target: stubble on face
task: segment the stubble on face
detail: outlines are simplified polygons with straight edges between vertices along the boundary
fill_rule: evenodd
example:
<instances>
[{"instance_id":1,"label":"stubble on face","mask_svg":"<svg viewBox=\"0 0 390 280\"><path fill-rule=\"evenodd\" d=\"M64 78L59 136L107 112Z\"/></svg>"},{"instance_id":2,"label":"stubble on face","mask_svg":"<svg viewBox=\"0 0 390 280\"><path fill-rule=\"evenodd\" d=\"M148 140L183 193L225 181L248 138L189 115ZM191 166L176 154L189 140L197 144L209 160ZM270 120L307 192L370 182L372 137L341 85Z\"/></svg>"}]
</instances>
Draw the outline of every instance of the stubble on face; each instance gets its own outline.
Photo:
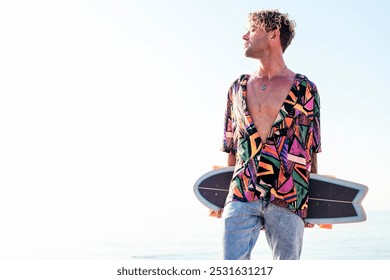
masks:
<instances>
[{"instance_id":1,"label":"stubble on face","mask_svg":"<svg viewBox=\"0 0 390 280\"><path fill-rule=\"evenodd\" d=\"M252 24L251 24L249 30L245 36L244 49L244 54L246 57L253 58L258 58L259 56L263 51L266 46L267 42L266 37L267 39L267 33L262 29Z\"/></svg>"}]
</instances>

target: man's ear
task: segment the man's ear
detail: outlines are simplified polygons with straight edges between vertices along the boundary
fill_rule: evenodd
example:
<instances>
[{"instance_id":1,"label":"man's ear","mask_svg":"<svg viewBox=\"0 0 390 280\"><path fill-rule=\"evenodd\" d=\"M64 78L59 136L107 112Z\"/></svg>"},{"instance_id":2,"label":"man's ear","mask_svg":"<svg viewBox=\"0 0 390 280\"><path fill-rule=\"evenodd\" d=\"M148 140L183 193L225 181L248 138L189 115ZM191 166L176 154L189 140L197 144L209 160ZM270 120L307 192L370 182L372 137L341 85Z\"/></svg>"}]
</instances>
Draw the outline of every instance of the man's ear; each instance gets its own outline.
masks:
<instances>
[{"instance_id":1,"label":"man's ear","mask_svg":"<svg viewBox=\"0 0 390 280\"><path fill-rule=\"evenodd\" d=\"M271 39L275 39L280 36L280 31L278 29L271 31L272 36L271 34Z\"/></svg>"}]
</instances>

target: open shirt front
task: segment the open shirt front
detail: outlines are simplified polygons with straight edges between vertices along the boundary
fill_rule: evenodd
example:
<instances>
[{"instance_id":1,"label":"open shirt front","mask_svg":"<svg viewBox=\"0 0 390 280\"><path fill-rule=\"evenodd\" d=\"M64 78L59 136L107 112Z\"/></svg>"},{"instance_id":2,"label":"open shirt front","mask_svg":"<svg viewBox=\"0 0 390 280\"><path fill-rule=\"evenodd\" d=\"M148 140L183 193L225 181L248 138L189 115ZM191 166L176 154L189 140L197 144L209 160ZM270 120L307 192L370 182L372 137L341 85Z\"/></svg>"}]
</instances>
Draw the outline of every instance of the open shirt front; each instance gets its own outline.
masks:
<instances>
[{"instance_id":1,"label":"open shirt front","mask_svg":"<svg viewBox=\"0 0 390 280\"><path fill-rule=\"evenodd\" d=\"M296 74L293 84L276 118L265 143L264 144L249 114L246 103L248 75L243 75L233 83L229 90L225 116L223 146L222 151L235 154L237 160L226 203L236 200L237 201L248 202L256 200L262 197L277 205L286 207L303 218L307 217L308 187L313 153L321 152L320 135L320 101L316 86L303 75Z\"/></svg>"}]
</instances>

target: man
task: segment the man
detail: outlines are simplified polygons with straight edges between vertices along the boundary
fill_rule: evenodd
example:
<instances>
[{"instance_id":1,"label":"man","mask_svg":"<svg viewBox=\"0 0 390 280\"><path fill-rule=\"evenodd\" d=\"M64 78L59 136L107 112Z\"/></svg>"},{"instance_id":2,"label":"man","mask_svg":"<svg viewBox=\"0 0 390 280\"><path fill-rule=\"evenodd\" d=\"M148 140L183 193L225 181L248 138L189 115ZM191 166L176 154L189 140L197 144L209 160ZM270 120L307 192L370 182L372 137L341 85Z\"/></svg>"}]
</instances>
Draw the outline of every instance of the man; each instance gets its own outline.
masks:
<instances>
[{"instance_id":1,"label":"man","mask_svg":"<svg viewBox=\"0 0 390 280\"><path fill-rule=\"evenodd\" d=\"M310 172L316 173L316 153L321 151L320 136L320 125L319 96L315 85L306 76L292 72L284 62L283 53L290 44L294 36L295 22L291 21L287 15L275 10L264 10L249 14L249 30L243 35L245 56L259 61L259 66L256 72L250 75L245 74L235 81L229 89L225 119L223 151L228 153L228 165L236 167L231 181L229 193L223 213L224 224L223 259L249 259L261 229L265 230L266 237L274 259L300 259L304 228L304 219L307 215L308 187Z\"/></svg>"}]
</instances>

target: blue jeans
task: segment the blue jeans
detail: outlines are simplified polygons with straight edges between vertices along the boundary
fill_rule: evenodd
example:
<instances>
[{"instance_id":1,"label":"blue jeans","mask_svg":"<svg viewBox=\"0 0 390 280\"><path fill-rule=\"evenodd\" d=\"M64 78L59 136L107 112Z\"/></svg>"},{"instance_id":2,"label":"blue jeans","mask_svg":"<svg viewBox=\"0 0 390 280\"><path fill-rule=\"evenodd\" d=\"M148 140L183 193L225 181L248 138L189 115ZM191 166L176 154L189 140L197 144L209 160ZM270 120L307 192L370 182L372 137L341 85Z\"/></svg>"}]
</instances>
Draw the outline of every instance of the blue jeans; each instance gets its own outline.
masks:
<instances>
[{"instance_id":1,"label":"blue jeans","mask_svg":"<svg viewBox=\"0 0 390 280\"><path fill-rule=\"evenodd\" d=\"M299 260L302 248L304 227L304 221L296 214L285 208L274 205L262 199L252 202L242 202L234 201L227 204L224 209L223 213L224 225L223 248L223 258L227 260L241 260L250 259L252 250L258 238L261 228L265 229L266 238L273 255L273 259L284 260Z\"/></svg>"}]
</instances>

